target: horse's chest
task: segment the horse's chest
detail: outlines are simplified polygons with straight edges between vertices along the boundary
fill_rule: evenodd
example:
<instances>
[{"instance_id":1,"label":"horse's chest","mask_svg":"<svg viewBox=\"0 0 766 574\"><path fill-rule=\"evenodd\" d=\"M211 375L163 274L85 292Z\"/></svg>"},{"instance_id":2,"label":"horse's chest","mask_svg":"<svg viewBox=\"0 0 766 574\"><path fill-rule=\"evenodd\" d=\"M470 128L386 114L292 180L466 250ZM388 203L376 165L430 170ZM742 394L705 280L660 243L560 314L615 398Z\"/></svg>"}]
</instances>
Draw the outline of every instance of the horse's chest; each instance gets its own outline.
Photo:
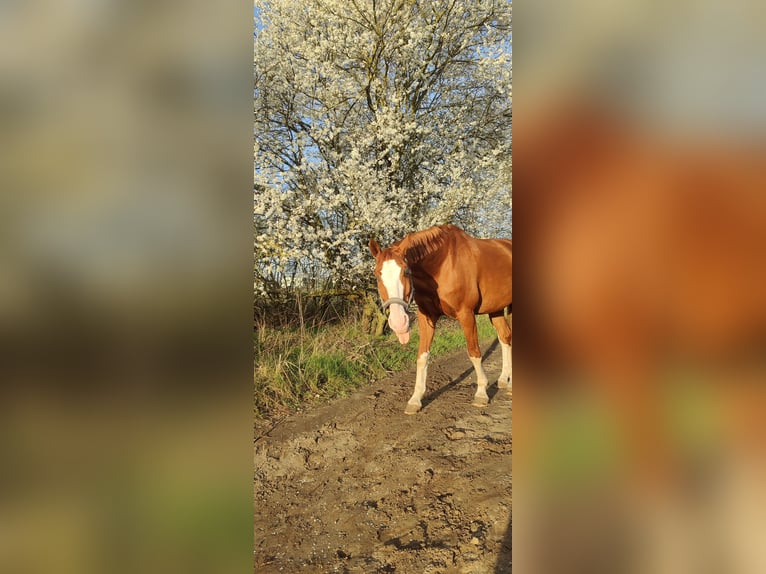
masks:
<instances>
[{"instance_id":1,"label":"horse's chest","mask_svg":"<svg viewBox=\"0 0 766 574\"><path fill-rule=\"evenodd\" d=\"M415 297L419 307L430 316L434 317L445 315L452 318L456 318L459 310L467 304L466 290L457 277L447 276L443 274L429 274L426 279L418 278L415 284ZM456 268L454 264L447 268Z\"/></svg>"},{"instance_id":2,"label":"horse's chest","mask_svg":"<svg viewBox=\"0 0 766 574\"><path fill-rule=\"evenodd\" d=\"M452 318L456 318L458 314L458 310L464 306L465 302L453 293L449 293L443 294L437 296L439 308L442 314Z\"/></svg>"},{"instance_id":3,"label":"horse's chest","mask_svg":"<svg viewBox=\"0 0 766 574\"><path fill-rule=\"evenodd\" d=\"M450 304L442 301L440 307L441 305L441 310L443 314L449 316L447 317L456 318L457 313L455 308Z\"/></svg>"}]
</instances>

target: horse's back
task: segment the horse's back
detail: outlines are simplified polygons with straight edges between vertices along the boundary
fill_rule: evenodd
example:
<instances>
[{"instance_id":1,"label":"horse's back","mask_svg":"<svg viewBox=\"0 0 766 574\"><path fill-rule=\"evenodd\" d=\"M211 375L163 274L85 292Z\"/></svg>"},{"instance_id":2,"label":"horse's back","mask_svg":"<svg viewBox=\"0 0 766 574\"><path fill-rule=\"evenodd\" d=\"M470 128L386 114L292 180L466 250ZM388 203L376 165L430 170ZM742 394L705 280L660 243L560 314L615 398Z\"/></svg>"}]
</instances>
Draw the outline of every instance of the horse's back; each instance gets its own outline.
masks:
<instances>
[{"instance_id":1,"label":"horse's back","mask_svg":"<svg viewBox=\"0 0 766 574\"><path fill-rule=\"evenodd\" d=\"M510 276L512 269L512 241L509 239L476 239L475 243L477 247L475 251L478 265L481 270L495 274L506 275Z\"/></svg>"}]
</instances>

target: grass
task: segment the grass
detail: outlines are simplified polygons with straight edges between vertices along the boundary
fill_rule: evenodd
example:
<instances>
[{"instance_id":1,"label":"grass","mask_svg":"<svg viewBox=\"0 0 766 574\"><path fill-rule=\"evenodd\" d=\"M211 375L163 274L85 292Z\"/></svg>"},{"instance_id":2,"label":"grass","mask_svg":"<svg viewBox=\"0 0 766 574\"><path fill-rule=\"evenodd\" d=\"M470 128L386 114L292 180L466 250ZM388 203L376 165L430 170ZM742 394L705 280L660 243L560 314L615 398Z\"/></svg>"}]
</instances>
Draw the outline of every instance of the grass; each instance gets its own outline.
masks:
<instances>
[{"instance_id":1,"label":"grass","mask_svg":"<svg viewBox=\"0 0 766 574\"><path fill-rule=\"evenodd\" d=\"M415 322L409 344L402 346L390 332L380 338L362 332L356 319L350 318L343 322L319 327L305 327L293 326L270 328L263 324L257 324L254 335L255 362L254 379L254 401L256 417L265 418L292 411L303 406L344 396L363 385L393 373L412 367L415 363L419 338ZM458 322L443 317L437 325L430 356L436 357L461 348L465 349L465 339ZM496 335L490 322L484 315L477 319L480 342L490 340Z\"/></svg>"}]
</instances>

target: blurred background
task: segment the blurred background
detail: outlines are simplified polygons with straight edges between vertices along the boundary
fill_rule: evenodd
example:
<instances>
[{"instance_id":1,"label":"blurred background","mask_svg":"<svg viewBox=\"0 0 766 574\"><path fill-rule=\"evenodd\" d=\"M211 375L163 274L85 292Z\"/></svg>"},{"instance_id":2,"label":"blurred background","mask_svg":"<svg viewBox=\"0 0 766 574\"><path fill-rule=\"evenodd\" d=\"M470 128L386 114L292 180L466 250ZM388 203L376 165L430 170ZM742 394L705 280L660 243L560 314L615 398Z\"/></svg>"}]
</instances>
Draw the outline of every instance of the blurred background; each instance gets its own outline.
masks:
<instances>
[{"instance_id":1,"label":"blurred background","mask_svg":"<svg viewBox=\"0 0 766 574\"><path fill-rule=\"evenodd\" d=\"M514 452L514 565L522 572L746 573L766 570L762 541L766 532L766 231L766 73L762 64L766 51L762 8L756 2L567 2L516 3L515 183L516 281Z\"/></svg>"},{"instance_id":2,"label":"blurred background","mask_svg":"<svg viewBox=\"0 0 766 574\"><path fill-rule=\"evenodd\" d=\"M252 6L239 2L145 2L67 0L0 3L0 330L0 568L3 572L240 571L251 567L252 489L252 126Z\"/></svg>"},{"instance_id":3,"label":"blurred background","mask_svg":"<svg viewBox=\"0 0 766 574\"><path fill-rule=\"evenodd\" d=\"M0 569L4 572L237 571L251 568L252 450L252 7L241 3L69 1L0 3L0 398ZM766 286L764 204L765 54L762 6L754 2L559 2L517 3L515 162L517 271L515 455L515 565L523 572L763 572L766 513L764 454Z\"/></svg>"}]
</instances>

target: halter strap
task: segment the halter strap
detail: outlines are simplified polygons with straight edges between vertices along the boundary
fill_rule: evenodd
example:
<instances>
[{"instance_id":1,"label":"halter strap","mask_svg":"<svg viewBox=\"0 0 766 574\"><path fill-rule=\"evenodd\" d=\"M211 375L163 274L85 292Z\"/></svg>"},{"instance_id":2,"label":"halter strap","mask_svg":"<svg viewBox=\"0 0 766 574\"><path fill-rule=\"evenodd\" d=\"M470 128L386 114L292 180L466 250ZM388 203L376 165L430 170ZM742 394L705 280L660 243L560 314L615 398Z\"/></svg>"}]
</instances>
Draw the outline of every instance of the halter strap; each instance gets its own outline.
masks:
<instances>
[{"instance_id":1,"label":"halter strap","mask_svg":"<svg viewBox=\"0 0 766 574\"><path fill-rule=\"evenodd\" d=\"M409 300L407 301L401 298L396 297L390 298L382 302L382 310L385 311L390 305L395 304L399 304L403 306L407 309L411 304L413 300L414 296L414 284L412 281L412 274L411 270L408 266L404 271L406 277L410 278L410 289Z\"/></svg>"},{"instance_id":2,"label":"halter strap","mask_svg":"<svg viewBox=\"0 0 766 574\"><path fill-rule=\"evenodd\" d=\"M396 297L390 298L382 303L382 310L385 311L390 305L395 304L399 304L403 306L407 309L411 305L414 298L414 285L411 281L410 286L410 292L408 300L406 302L404 299ZM406 275L411 276L408 268Z\"/></svg>"},{"instance_id":3,"label":"halter strap","mask_svg":"<svg viewBox=\"0 0 766 574\"><path fill-rule=\"evenodd\" d=\"M387 309L390 305L395 304L399 304L405 307L409 307L412 302L414 293L414 289L411 289L409 300L410 301L406 301L400 298L390 298L384 302L383 301L382 308L383 310Z\"/></svg>"}]
</instances>

